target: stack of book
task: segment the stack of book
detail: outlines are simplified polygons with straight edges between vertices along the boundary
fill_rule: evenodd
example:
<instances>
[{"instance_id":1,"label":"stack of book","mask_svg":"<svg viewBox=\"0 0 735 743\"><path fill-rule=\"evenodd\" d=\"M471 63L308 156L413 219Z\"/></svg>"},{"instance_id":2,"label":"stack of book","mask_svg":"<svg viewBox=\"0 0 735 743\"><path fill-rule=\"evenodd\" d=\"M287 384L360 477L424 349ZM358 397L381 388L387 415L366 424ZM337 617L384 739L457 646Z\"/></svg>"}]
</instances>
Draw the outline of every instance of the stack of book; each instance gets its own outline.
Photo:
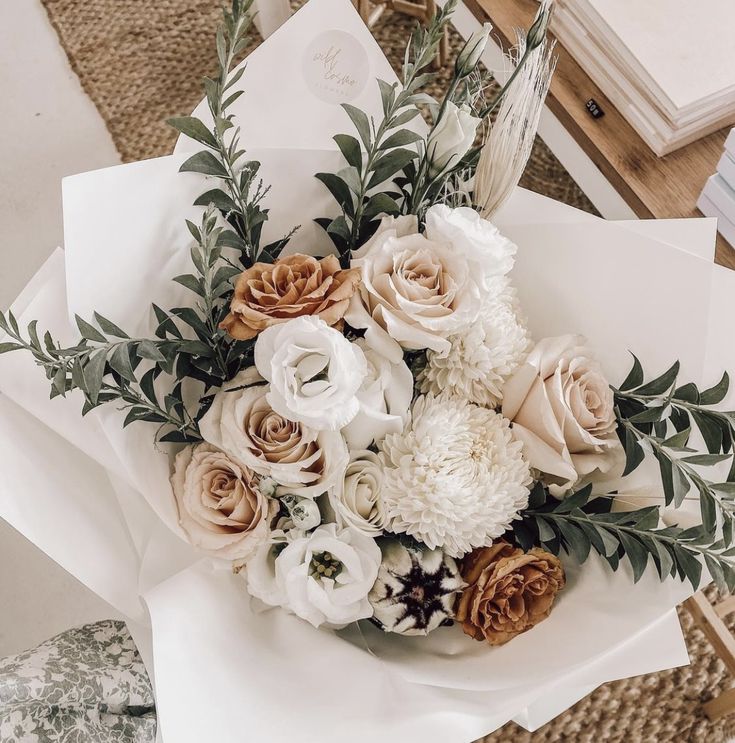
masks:
<instances>
[{"instance_id":1,"label":"stack of book","mask_svg":"<svg viewBox=\"0 0 735 743\"><path fill-rule=\"evenodd\" d=\"M698 3L691 0L558 0L552 27L558 39L631 124L657 155L662 156L735 121L735 0L708 0Z\"/></svg>"},{"instance_id":2,"label":"stack of book","mask_svg":"<svg viewBox=\"0 0 735 743\"><path fill-rule=\"evenodd\" d=\"M735 129L732 129L726 140L724 152L718 163L717 172L709 178L697 203L698 208L705 216L718 218L718 231L731 246L735 247Z\"/></svg>"}]
</instances>

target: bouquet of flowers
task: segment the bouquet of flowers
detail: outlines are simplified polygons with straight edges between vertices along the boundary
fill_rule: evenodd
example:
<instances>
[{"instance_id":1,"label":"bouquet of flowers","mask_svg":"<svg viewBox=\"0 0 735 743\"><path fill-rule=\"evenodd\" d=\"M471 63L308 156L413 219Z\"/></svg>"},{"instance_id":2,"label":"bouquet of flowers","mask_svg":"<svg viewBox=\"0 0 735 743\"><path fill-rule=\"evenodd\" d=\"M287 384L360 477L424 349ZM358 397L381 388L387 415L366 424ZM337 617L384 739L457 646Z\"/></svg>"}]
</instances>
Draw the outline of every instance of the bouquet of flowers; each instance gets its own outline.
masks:
<instances>
[{"instance_id":1,"label":"bouquet of flowers","mask_svg":"<svg viewBox=\"0 0 735 743\"><path fill-rule=\"evenodd\" d=\"M455 3L449 0L427 28L417 28L407 49L400 81L378 79L379 113L343 101L345 132L330 132L339 151L315 162L337 166L314 173L321 189L318 202L296 205L271 194L264 165L253 157L234 109L247 67L235 63L248 38L251 0L233 0L216 38L219 74L205 80L206 106L193 115L170 120L192 148L177 168L196 195L197 219L187 220L189 269L182 273L158 271L177 285L177 302L163 307L152 289L151 334L125 328L119 317L100 311L74 318L79 335L69 342L11 312L0 316L1 354L28 353L49 380L54 404L79 400L89 421L131 466L124 475L108 452L96 455L119 494L132 484L187 546L185 565L205 555L213 575L250 604L241 621L288 623L306 647L319 641L291 622L333 630L328 653L349 666L353 651L364 647L390 667L409 655L422 691L494 688L455 679L478 675L501 646L543 622L567 592L583 594L584 577L615 570L636 583L653 571L682 598L702 581L703 568L725 590L735 587L733 523L735 413L718 409L730 389L727 373L709 389L681 379L678 361L651 379L635 356L626 379L611 384L594 350L607 339L584 339L574 325L564 335L536 336L524 310L529 274L515 287L516 245L489 221L508 200L526 163L553 68L553 45L545 38L551 6L543 2L535 22L512 53L515 69L506 84L493 90L480 63L490 28L472 34L456 59L451 85L440 101L421 92ZM360 63L336 36L307 50L318 75L305 80L327 104L357 96ZM683 526L669 516L695 494L700 523ZM280 210L279 226L307 208L313 221L275 236L268 228ZM131 470L145 471L152 458L167 470L171 488ZM642 507L632 495L641 484L664 499ZM123 429L140 427L147 435L117 440L109 421ZM148 520L147 549L159 538ZM566 302L575 284L548 302ZM468 726L461 740L485 732ZM466 665L447 671L452 655ZM607 349L618 358L628 349Z\"/></svg>"}]
</instances>

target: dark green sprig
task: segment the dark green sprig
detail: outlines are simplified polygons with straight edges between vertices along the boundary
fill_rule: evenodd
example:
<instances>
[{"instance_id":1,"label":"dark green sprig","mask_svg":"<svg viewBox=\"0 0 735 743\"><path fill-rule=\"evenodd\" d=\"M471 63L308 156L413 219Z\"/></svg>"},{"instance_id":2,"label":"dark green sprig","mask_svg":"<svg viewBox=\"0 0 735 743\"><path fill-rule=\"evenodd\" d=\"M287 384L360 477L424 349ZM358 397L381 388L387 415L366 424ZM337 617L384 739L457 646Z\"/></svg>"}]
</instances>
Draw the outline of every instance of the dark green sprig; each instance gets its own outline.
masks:
<instances>
[{"instance_id":1,"label":"dark green sprig","mask_svg":"<svg viewBox=\"0 0 735 743\"><path fill-rule=\"evenodd\" d=\"M692 488L698 491L703 527L708 534L713 535L720 521L726 539L732 543L735 526L735 461L731 466L725 482L714 482L702 474L701 469L713 466L733 458L733 442L735 438L735 412L720 411L712 408L723 400L729 390L729 378L726 373L714 387L701 391L693 382L678 386L679 362L675 363L664 374L646 383L640 361L634 357L633 368L618 390L613 388L619 436L626 453L626 475L635 470L650 451L658 461L666 504L679 507ZM688 446L692 429L697 428L705 441L708 453L701 453Z\"/></svg>"},{"instance_id":2,"label":"dark green sprig","mask_svg":"<svg viewBox=\"0 0 735 743\"><path fill-rule=\"evenodd\" d=\"M92 323L76 318L81 337L73 347L61 347L47 331L40 339L36 320L28 325L26 336L21 332L17 320L11 311L6 315L0 314L0 327L11 340L0 344L0 353L21 350L30 352L37 365L41 366L51 383L51 397L64 396L74 390L80 390L84 396L83 415L104 403L119 402L127 413L124 426L138 419L160 424L162 437L173 436L178 440L196 440L200 439L197 427L183 405L177 390L160 398L154 383L157 376L165 370L172 372L177 356L190 354L195 350L187 340L174 341L131 338L111 321L96 313ZM138 378L137 372L142 365L150 366L154 365Z\"/></svg>"},{"instance_id":3,"label":"dark green sprig","mask_svg":"<svg viewBox=\"0 0 735 743\"><path fill-rule=\"evenodd\" d=\"M345 261L349 259L349 251L357 247L370 233L372 223L381 214L397 215L402 209L400 202L405 194L390 192L370 193L403 171L410 179L415 171L415 162L419 157L423 138L403 126L420 114L416 104L432 100L418 92L434 75L425 71L433 61L442 35L456 4L456 0L450 0L437 13L427 28L417 27L407 48L403 66L401 87L379 80L384 119L378 124L359 109L348 104L342 105L355 127L359 138L344 133L333 137L349 165L337 174L321 173L316 176L328 189L342 208L342 215L333 220L317 220L327 230Z\"/></svg>"},{"instance_id":4,"label":"dark green sprig","mask_svg":"<svg viewBox=\"0 0 735 743\"><path fill-rule=\"evenodd\" d=\"M198 421L212 398L202 397L203 406L194 416L187 410L183 397L184 380L193 379L203 383L205 392L220 387L244 366L252 363L252 342L237 342L221 330L220 325L229 308L233 279L241 270L224 259L223 250L228 246L227 231L220 227L215 209L212 205L205 211L200 226L186 222L195 241L190 253L195 272L175 277L175 281L195 293L199 299L194 306L175 308L167 312L153 305L158 324L155 339L133 338L111 321L96 313L92 323L76 317L81 337L73 347L61 347L47 332L40 340L36 322L29 323L26 336L22 334L14 314L0 315L0 327L11 339L0 345L0 353L21 350L29 351L52 384L51 396L65 395L77 388L85 397L83 413L105 403L118 403L127 411L124 426L139 420L160 424L158 440L173 442L199 441ZM161 396L156 389L156 381L164 374L171 389Z\"/></svg>"},{"instance_id":5,"label":"dark green sprig","mask_svg":"<svg viewBox=\"0 0 735 743\"><path fill-rule=\"evenodd\" d=\"M513 537L524 550L539 544L555 554L565 549L581 565L592 551L599 553L615 571L624 557L630 562L635 582L640 579L651 560L662 580L677 576L690 582L696 590L701 582L702 560L720 588L727 591L735 591L735 548L726 540L713 541L712 536L703 528L660 527L660 509L656 506L621 512L611 512L614 495L591 498L591 485L560 500L551 497L541 484L537 484L532 492L529 507L513 525Z\"/></svg>"},{"instance_id":6,"label":"dark green sprig","mask_svg":"<svg viewBox=\"0 0 735 743\"><path fill-rule=\"evenodd\" d=\"M198 118L189 116L170 119L168 123L180 132L203 144L207 149L188 158L179 169L183 172L194 172L219 178L224 183L224 189L216 188L206 191L196 200L195 205L215 205L234 228L227 237L229 244L240 251L242 264L248 266L261 258L259 246L262 227L267 218L267 210L261 209L261 203L268 190L258 178L260 164L256 161L244 161L245 150L240 147L240 132L228 110L244 91L233 89L244 73L244 67L231 75L236 58L247 46L252 18L250 11L254 0L232 0L231 11L224 10L224 24L217 30L216 44L220 75L214 79L205 77L206 98L213 122L211 129Z\"/></svg>"}]
</instances>

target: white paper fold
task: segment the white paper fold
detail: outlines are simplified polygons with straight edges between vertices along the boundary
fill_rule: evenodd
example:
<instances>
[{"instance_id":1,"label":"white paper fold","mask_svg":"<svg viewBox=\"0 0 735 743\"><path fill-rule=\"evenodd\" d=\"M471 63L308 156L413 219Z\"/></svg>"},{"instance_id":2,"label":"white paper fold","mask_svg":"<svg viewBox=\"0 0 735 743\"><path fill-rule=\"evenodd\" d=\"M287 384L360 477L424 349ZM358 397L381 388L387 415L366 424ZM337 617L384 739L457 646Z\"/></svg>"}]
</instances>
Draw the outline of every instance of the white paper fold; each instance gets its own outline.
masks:
<instances>
[{"instance_id":1,"label":"white paper fold","mask_svg":"<svg viewBox=\"0 0 735 743\"><path fill-rule=\"evenodd\" d=\"M570 583L548 620L507 646L495 650L466 639L457 630L438 633L423 641L395 640L368 627L344 636L318 630L280 611L253 614L240 578L197 555L180 537L175 504L168 483L169 457L153 447L153 428L139 423L122 430L120 411L107 407L80 419L78 396L48 401L48 382L27 355L0 355L0 515L92 589L130 617L138 638L149 620L153 631L148 661L153 657L161 730L169 743L231 742L247 740L373 743L375 739L428 743L468 743L515 717L531 727L605 680L682 663L681 637L670 612L691 590L676 580L660 584L651 570L635 587L625 569L614 574L594 557L581 572L570 566ZM709 237L694 230L704 247L699 257L683 249L669 228L631 231L519 189L499 217L500 226L520 245L514 278L535 335L580 332L589 336L613 382L621 380L630 365L626 350L634 351L653 375L679 357L686 377L705 382L735 360L720 341L735 307L735 275L712 271ZM326 245L312 218L335 214L333 199L312 174L342 167L331 135L351 128L339 104L346 99L379 117L380 103L373 77L394 80L384 58L348 0L312 0L249 58L236 111L250 157L260 160L264 180L271 185L266 239L278 239L299 223L301 227L290 248L316 253ZM202 213L191 201L209 187L204 178L176 172L194 144L182 137L173 156L68 178L64 181L65 250L51 258L16 307L23 322L35 318L61 338L74 338L73 314L89 319L94 309L135 335L152 335L151 301L168 308L192 301L172 277L188 271L189 236L183 222Z\"/></svg>"}]
</instances>

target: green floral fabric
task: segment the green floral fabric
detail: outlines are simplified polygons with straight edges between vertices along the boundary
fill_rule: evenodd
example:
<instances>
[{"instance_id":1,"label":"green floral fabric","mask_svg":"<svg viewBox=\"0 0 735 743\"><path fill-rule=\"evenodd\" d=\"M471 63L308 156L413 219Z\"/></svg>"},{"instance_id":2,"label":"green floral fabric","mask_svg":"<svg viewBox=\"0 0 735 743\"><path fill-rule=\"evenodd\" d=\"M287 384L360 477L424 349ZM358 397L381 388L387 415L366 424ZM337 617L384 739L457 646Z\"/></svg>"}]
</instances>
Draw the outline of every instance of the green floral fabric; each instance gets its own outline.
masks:
<instances>
[{"instance_id":1,"label":"green floral fabric","mask_svg":"<svg viewBox=\"0 0 735 743\"><path fill-rule=\"evenodd\" d=\"M5 743L154 743L156 734L156 720L152 688L144 666L125 624L117 621L103 621L65 632L29 651L0 660L0 742Z\"/></svg>"}]
</instances>

